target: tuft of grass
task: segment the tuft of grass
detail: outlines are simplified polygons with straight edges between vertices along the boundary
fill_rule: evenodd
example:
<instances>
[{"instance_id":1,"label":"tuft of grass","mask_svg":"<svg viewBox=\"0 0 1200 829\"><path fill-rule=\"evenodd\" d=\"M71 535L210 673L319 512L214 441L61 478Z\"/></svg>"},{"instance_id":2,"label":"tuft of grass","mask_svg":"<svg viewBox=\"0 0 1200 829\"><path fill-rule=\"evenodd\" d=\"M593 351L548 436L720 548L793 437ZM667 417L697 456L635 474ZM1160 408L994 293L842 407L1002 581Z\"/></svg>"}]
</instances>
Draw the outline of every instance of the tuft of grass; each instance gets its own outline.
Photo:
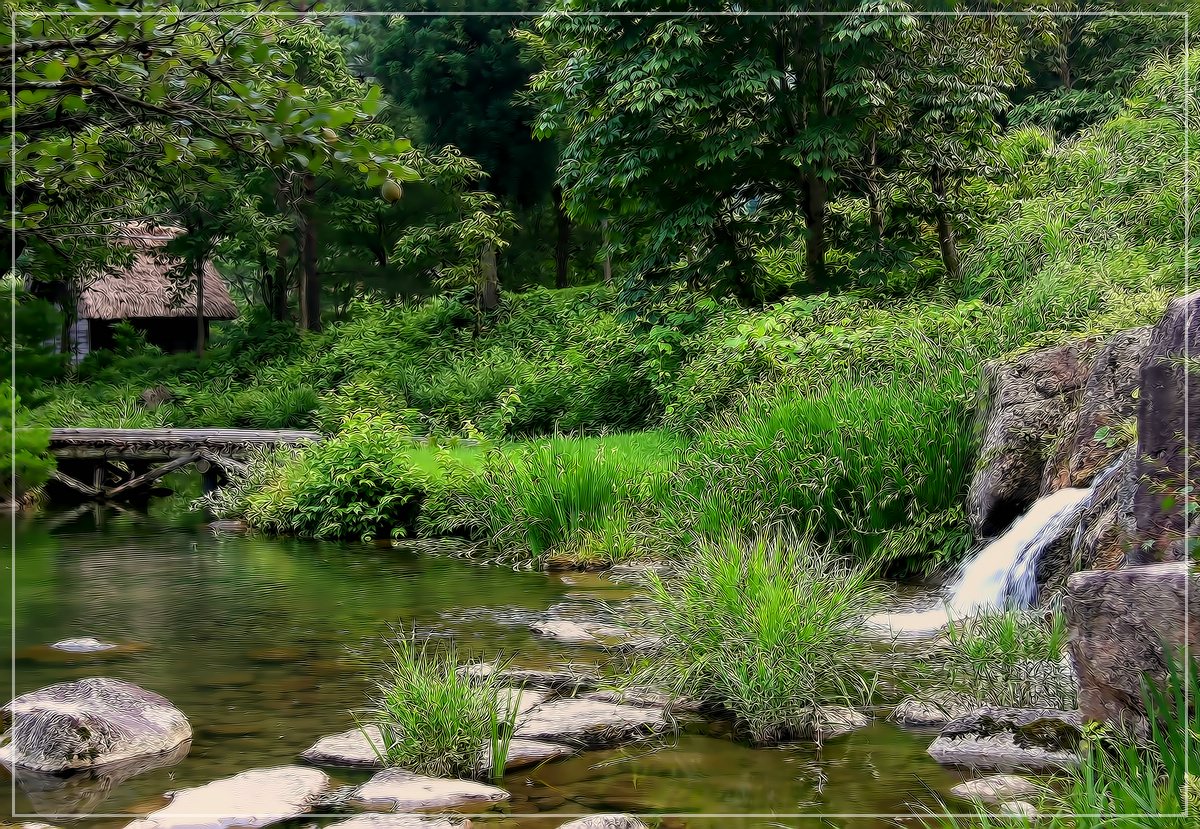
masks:
<instances>
[{"instance_id":1,"label":"tuft of grass","mask_svg":"<svg viewBox=\"0 0 1200 829\"><path fill-rule=\"evenodd\" d=\"M699 542L695 552L665 579L651 573L647 583L652 604L640 624L661 639L661 647L633 672L635 685L662 688L732 714L738 730L752 742L762 744L797 738L820 738L823 729L822 706L862 704L868 697L876 674L870 669L876 653L864 633L864 619L880 597L866 571L801 539L778 537L747 541L729 537L720 542Z\"/></svg>"},{"instance_id":2,"label":"tuft of grass","mask_svg":"<svg viewBox=\"0 0 1200 829\"><path fill-rule=\"evenodd\" d=\"M454 643L448 640L420 639L414 633L400 636L387 644L388 655L384 679L377 683L373 704L361 722L378 726L383 742L380 753L388 765L401 767L412 772L437 777L473 777L485 772L497 777L502 774L517 707L506 705L496 671L484 677L471 676L460 664Z\"/></svg>"}]
</instances>

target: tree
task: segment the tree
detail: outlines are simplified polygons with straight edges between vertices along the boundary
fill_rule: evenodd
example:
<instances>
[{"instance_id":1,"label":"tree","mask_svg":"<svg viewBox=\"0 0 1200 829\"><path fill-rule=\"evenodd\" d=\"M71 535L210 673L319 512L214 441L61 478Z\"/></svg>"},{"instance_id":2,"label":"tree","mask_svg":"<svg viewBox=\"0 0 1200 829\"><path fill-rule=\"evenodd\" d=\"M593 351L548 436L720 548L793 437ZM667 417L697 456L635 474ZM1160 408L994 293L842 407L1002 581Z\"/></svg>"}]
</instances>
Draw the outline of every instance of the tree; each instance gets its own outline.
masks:
<instances>
[{"instance_id":1,"label":"tree","mask_svg":"<svg viewBox=\"0 0 1200 829\"><path fill-rule=\"evenodd\" d=\"M684 277L753 297L759 269L752 253L757 245L801 216L806 228L805 261L812 290L827 290L833 281L826 262L828 201L850 165L863 154L868 119L890 94L872 70L917 22L911 16L869 14L905 8L892 2L825 2L782 16L605 17L585 14L578 0L560 0L521 38L544 66L531 83L542 108L536 124L538 135L568 135L559 172L567 210L574 220L607 225L612 244L625 249L635 275L653 279ZM686 5L620 0L614 7L624 12L686 10ZM790 5L768 3L718 5L722 11L787 11ZM821 16L807 12L845 12L845 16Z\"/></svg>"},{"instance_id":2,"label":"tree","mask_svg":"<svg viewBox=\"0 0 1200 829\"><path fill-rule=\"evenodd\" d=\"M423 121L427 143L452 145L480 164L488 177L480 183L507 205L526 209L545 199L552 190L556 151L552 142L535 140L531 132L535 109L520 98L532 72L510 30L520 21L508 16L483 14L476 16L433 15L398 19L395 30L375 59L375 73L395 98L412 109ZM479 293L484 307L494 306L499 297L495 246L485 246L481 252ZM486 0L469 5L473 12L524 12L536 9L534 0ZM556 281L565 284L569 235L564 214L557 228ZM423 0L405 9L424 11L454 11L463 5L455 0Z\"/></svg>"}]
</instances>

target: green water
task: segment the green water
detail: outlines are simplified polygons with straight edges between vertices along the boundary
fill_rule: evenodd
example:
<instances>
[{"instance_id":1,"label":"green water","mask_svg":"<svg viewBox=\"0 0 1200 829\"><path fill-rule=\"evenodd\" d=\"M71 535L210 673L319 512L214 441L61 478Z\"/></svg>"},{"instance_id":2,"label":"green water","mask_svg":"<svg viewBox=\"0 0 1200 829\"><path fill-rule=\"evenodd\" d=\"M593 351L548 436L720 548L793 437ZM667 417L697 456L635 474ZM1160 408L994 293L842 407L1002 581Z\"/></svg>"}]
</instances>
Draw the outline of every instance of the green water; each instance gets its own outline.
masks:
<instances>
[{"instance_id":1,"label":"green water","mask_svg":"<svg viewBox=\"0 0 1200 829\"><path fill-rule=\"evenodd\" d=\"M4 683L18 694L58 682L94 675L117 676L163 694L188 715L196 735L184 760L115 784L76 779L30 793L2 773L4 810L13 802L17 814L144 813L164 804L163 793L257 767L289 763L319 737L352 726L351 710L362 707L371 677L352 652L369 651L392 626L453 634L464 652L480 655L511 654L520 666L539 667L601 660L598 652L554 646L529 634L527 624L554 605L587 613L596 601L620 602L630 591L595 577L520 572L415 550L219 535L171 516L90 511L74 517L47 515L17 518L15 571L10 563L7 525L4 529L4 567L16 584L15 632L9 593L4 590L3 643L15 640L15 676L4 659ZM669 741L595 753L511 775L502 783L515 797L486 826L554 828L573 814L601 811L674 813L658 822L663 827L816 826L816 818L702 818L703 813L909 813L917 803L936 807L936 797L962 778L925 756L930 737L879 724L817 748L813 746L751 749L706 733L687 733ZM45 646L75 636L89 636L138 648L118 657L58 654ZM123 826L128 818L53 818L56 825ZM885 820L846 817L822 825L895 825ZM367 774L328 770L338 783L359 783Z\"/></svg>"}]
</instances>

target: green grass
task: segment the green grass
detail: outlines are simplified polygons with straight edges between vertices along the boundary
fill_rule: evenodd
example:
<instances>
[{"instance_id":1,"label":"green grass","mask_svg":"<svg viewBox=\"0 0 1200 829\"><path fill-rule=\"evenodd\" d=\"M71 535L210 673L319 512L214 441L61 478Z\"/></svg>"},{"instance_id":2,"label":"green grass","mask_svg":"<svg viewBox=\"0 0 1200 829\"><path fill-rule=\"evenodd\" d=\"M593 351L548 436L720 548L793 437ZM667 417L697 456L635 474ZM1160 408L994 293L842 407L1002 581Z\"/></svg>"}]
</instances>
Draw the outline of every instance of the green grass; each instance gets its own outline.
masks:
<instances>
[{"instance_id":1,"label":"green grass","mask_svg":"<svg viewBox=\"0 0 1200 829\"><path fill-rule=\"evenodd\" d=\"M856 705L866 701L874 681L874 652L863 631L864 617L876 605L878 594L867 572L802 540L779 536L749 541L702 542L666 579L651 575L648 583L652 606L638 622L663 640L650 659L631 672L634 685L662 688L728 712L742 735L756 743L771 743L792 738L819 739L822 731L821 705Z\"/></svg>"},{"instance_id":2,"label":"green grass","mask_svg":"<svg viewBox=\"0 0 1200 829\"><path fill-rule=\"evenodd\" d=\"M453 641L432 639L419 640L414 633L389 641L385 678L376 684L372 706L360 719L361 725L378 725L384 743L378 752L389 766L397 766L414 773L438 777L501 776L517 708L507 705L495 673L482 677L469 676L462 668ZM482 767L486 756L492 759L490 770Z\"/></svg>"}]
</instances>

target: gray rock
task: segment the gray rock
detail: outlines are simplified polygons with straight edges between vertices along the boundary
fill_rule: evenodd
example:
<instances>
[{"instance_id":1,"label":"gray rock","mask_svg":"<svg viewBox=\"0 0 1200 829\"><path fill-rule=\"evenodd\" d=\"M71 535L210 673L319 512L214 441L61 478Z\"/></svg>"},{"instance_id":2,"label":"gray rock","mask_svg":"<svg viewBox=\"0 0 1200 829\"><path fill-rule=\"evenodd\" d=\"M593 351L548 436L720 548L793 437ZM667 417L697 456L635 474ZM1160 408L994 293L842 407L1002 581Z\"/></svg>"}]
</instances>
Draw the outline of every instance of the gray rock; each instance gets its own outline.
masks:
<instances>
[{"instance_id":1,"label":"gray rock","mask_svg":"<svg viewBox=\"0 0 1200 829\"><path fill-rule=\"evenodd\" d=\"M1032 804L1025 801L1009 801L1000 804L998 808L998 814L1002 816L1026 818L1033 818L1038 816L1038 809Z\"/></svg>"},{"instance_id":2,"label":"gray rock","mask_svg":"<svg viewBox=\"0 0 1200 829\"><path fill-rule=\"evenodd\" d=\"M422 817L407 815L367 813L330 824L327 829L395 829L457 829L465 824L440 817ZM471 825L469 820L466 825Z\"/></svg>"},{"instance_id":3,"label":"gray rock","mask_svg":"<svg viewBox=\"0 0 1200 829\"><path fill-rule=\"evenodd\" d=\"M1079 683L1079 705L1084 718L1139 732L1144 728L1146 712L1142 700L1142 681L1147 675L1162 683L1168 673L1166 648L1174 651L1176 660L1186 644L1190 653L1200 653L1200 574L1189 570L1186 561L1127 568L1119 571L1083 571L1070 577L1063 606L1069 632L1068 649ZM1183 621L1186 617L1191 622L1185 631Z\"/></svg>"},{"instance_id":4,"label":"gray rock","mask_svg":"<svg viewBox=\"0 0 1200 829\"><path fill-rule=\"evenodd\" d=\"M649 689L630 688L619 690L601 690L586 694L581 698L596 701L645 707L654 707L683 712L699 712L704 708L700 702L688 698L676 697Z\"/></svg>"},{"instance_id":5,"label":"gray rock","mask_svg":"<svg viewBox=\"0 0 1200 829\"><path fill-rule=\"evenodd\" d=\"M993 707L983 707L956 718L944 727L927 752L940 763L990 770L1012 771L1021 770L1036 771L1071 768L1079 763L1078 744L1081 738L1081 719L1078 712L1043 709L1008 709Z\"/></svg>"},{"instance_id":6,"label":"gray rock","mask_svg":"<svg viewBox=\"0 0 1200 829\"><path fill-rule=\"evenodd\" d=\"M988 803L999 803L1024 798L1039 796L1045 792L1044 788L1024 777L1013 775L995 775L973 780L954 786L951 790L951 794L961 799Z\"/></svg>"},{"instance_id":7,"label":"gray rock","mask_svg":"<svg viewBox=\"0 0 1200 829\"><path fill-rule=\"evenodd\" d=\"M1082 515L1080 523L1072 539L1069 557L1072 572L1079 569L1119 569L1133 546L1134 531L1133 502L1137 487L1136 468L1136 447L1129 447L1122 456L1116 472L1096 480L1094 493ZM1060 593L1070 572L1063 576L1061 585L1051 581L1046 588Z\"/></svg>"},{"instance_id":8,"label":"gray rock","mask_svg":"<svg viewBox=\"0 0 1200 829\"><path fill-rule=\"evenodd\" d=\"M816 737L821 740L832 739L867 726L871 723L870 717L852 708L845 706L830 705L820 707L818 714L818 721Z\"/></svg>"},{"instance_id":9,"label":"gray rock","mask_svg":"<svg viewBox=\"0 0 1200 829\"><path fill-rule=\"evenodd\" d=\"M977 706L977 703L962 695L944 694L925 698L907 697L894 707L889 718L902 725L913 727L940 727L948 724L951 720L968 712Z\"/></svg>"},{"instance_id":10,"label":"gray rock","mask_svg":"<svg viewBox=\"0 0 1200 829\"><path fill-rule=\"evenodd\" d=\"M558 829L647 829L646 825L632 815L624 814L598 814L575 820L560 825Z\"/></svg>"},{"instance_id":11,"label":"gray rock","mask_svg":"<svg viewBox=\"0 0 1200 829\"><path fill-rule=\"evenodd\" d=\"M567 620L556 619L535 622L528 625L533 632L566 644L587 645L600 646L600 642L596 637L579 623Z\"/></svg>"},{"instance_id":12,"label":"gray rock","mask_svg":"<svg viewBox=\"0 0 1200 829\"><path fill-rule=\"evenodd\" d=\"M362 728L356 728L337 734L324 737L300 754L300 758L315 765L365 768L381 768L385 765L379 756L384 750L383 740L378 727L374 725L368 725Z\"/></svg>"},{"instance_id":13,"label":"gray rock","mask_svg":"<svg viewBox=\"0 0 1200 829\"><path fill-rule=\"evenodd\" d=\"M576 755L579 750L563 744L520 738L512 738L509 744L505 765L506 772ZM490 743L481 748L480 769L485 772L490 772L492 767Z\"/></svg>"},{"instance_id":14,"label":"gray rock","mask_svg":"<svg viewBox=\"0 0 1200 829\"><path fill-rule=\"evenodd\" d=\"M982 437L980 451L969 487L967 501L968 518L978 537L996 536L1038 498L1047 459L1047 437L1059 435L1066 420L1076 408L1101 346L1098 338L1073 342L1023 355L1011 361L989 363L986 369L984 403L980 413Z\"/></svg>"},{"instance_id":15,"label":"gray rock","mask_svg":"<svg viewBox=\"0 0 1200 829\"><path fill-rule=\"evenodd\" d=\"M200 786L170 793L171 801L167 806L129 824L125 829L223 829L230 826L247 826L262 827L298 817L309 812L330 784L328 776L318 769L298 766L283 766L248 771Z\"/></svg>"},{"instance_id":16,"label":"gray rock","mask_svg":"<svg viewBox=\"0 0 1200 829\"><path fill-rule=\"evenodd\" d=\"M530 688L499 688L498 698L501 716L507 719L514 714L519 715L531 710L546 701L549 695L546 691Z\"/></svg>"},{"instance_id":17,"label":"gray rock","mask_svg":"<svg viewBox=\"0 0 1200 829\"><path fill-rule=\"evenodd\" d=\"M54 643L50 647L56 650L72 653L93 653L107 651L117 648L116 644L103 642L92 637L67 638Z\"/></svg>"},{"instance_id":18,"label":"gray rock","mask_svg":"<svg viewBox=\"0 0 1200 829\"><path fill-rule=\"evenodd\" d=\"M1161 321L1154 326L1141 367L1138 419L1138 453L1137 488L1134 498L1134 515L1138 544L1131 552L1130 563L1136 564L1186 559L1182 541L1185 529L1185 504L1190 499L1181 495L1186 481L1200 478L1200 382L1187 382L1184 357L1200 350L1200 290L1187 296L1173 299ZM1185 446L1185 430L1191 441L1189 446Z\"/></svg>"},{"instance_id":19,"label":"gray rock","mask_svg":"<svg viewBox=\"0 0 1200 829\"><path fill-rule=\"evenodd\" d=\"M463 806L502 802L510 798L509 793L499 788L468 780L434 778L413 774L405 770L393 768L380 771L352 793L347 802L355 808L372 811L399 812L414 812L451 809Z\"/></svg>"},{"instance_id":20,"label":"gray rock","mask_svg":"<svg viewBox=\"0 0 1200 829\"><path fill-rule=\"evenodd\" d=\"M1034 772L1072 769L1079 764L1079 755L1072 751L1052 751L1040 748L1017 745L1012 734L1003 733L991 736L968 735L952 738L938 736L926 751L936 761L945 765L961 766L979 770L1012 771L1029 771Z\"/></svg>"},{"instance_id":21,"label":"gray rock","mask_svg":"<svg viewBox=\"0 0 1200 829\"><path fill-rule=\"evenodd\" d=\"M672 723L662 709L637 707L583 699L567 699L545 704L522 716L517 723L515 736L594 748L615 745L668 730Z\"/></svg>"},{"instance_id":22,"label":"gray rock","mask_svg":"<svg viewBox=\"0 0 1200 829\"><path fill-rule=\"evenodd\" d=\"M121 680L105 678L88 678L50 686L18 697L4 707L4 719L12 723L10 742L0 747L0 763L41 771L57 772L94 767L169 752L191 739L192 731L186 717L162 696Z\"/></svg>"},{"instance_id":23,"label":"gray rock","mask_svg":"<svg viewBox=\"0 0 1200 829\"><path fill-rule=\"evenodd\" d=\"M494 675L508 685L529 688L541 688L564 693L580 693L595 690L600 680L593 674L581 671L577 672L514 668L509 668L498 671L495 665L490 663L478 663L461 668L470 677L478 680Z\"/></svg>"}]
</instances>

